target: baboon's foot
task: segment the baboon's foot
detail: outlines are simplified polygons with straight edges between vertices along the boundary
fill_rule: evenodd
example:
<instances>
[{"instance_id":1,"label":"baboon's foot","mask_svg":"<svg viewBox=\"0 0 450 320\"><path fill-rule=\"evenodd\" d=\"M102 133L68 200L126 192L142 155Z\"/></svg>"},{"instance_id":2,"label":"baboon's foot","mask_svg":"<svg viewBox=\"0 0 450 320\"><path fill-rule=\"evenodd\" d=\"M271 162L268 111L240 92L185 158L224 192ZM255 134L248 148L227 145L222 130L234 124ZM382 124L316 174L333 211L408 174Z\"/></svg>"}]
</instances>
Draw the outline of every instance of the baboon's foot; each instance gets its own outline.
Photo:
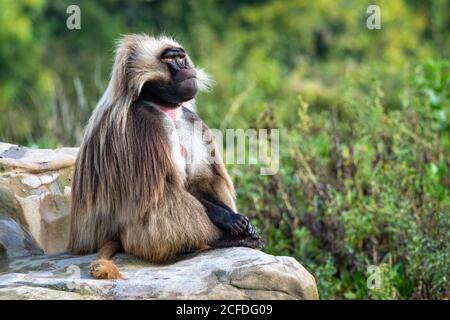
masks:
<instances>
[{"instance_id":1,"label":"baboon's foot","mask_svg":"<svg viewBox=\"0 0 450 320\"><path fill-rule=\"evenodd\" d=\"M258 236L257 238L247 238L242 239L243 245L241 246L244 246L255 249L263 249L265 245L264 241ZM254 235L252 236L254 237Z\"/></svg>"},{"instance_id":2,"label":"baboon's foot","mask_svg":"<svg viewBox=\"0 0 450 320\"><path fill-rule=\"evenodd\" d=\"M211 247L219 248L232 247L238 246L247 247L254 249L260 249L264 248L265 244L263 240L261 238L257 237L256 239L248 237L242 238L238 238L232 239L230 236L229 238L220 240Z\"/></svg>"},{"instance_id":3,"label":"baboon's foot","mask_svg":"<svg viewBox=\"0 0 450 320\"><path fill-rule=\"evenodd\" d=\"M112 261L104 259L99 259L93 262L92 262L89 268L89 269L91 276L97 279L106 279L111 280L124 279L124 278L120 272L117 267Z\"/></svg>"}]
</instances>

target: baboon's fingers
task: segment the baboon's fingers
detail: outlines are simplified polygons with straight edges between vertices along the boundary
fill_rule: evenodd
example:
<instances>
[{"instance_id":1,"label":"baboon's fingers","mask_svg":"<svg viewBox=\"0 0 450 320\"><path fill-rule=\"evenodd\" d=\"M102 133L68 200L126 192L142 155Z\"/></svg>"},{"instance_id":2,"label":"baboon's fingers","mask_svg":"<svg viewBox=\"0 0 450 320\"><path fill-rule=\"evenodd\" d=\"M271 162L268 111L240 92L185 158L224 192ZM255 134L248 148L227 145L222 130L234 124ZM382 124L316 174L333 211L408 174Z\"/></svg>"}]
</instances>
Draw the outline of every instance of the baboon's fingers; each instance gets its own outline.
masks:
<instances>
[{"instance_id":1,"label":"baboon's fingers","mask_svg":"<svg viewBox=\"0 0 450 320\"><path fill-rule=\"evenodd\" d=\"M235 223L230 226L230 234L234 235L235 236L239 235L242 231L242 229Z\"/></svg>"},{"instance_id":2,"label":"baboon's fingers","mask_svg":"<svg viewBox=\"0 0 450 320\"><path fill-rule=\"evenodd\" d=\"M250 223L249 223L246 229L246 234L252 238L253 239L258 239L260 238L255 227L255 226Z\"/></svg>"},{"instance_id":3,"label":"baboon's fingers","mask_svg":"<svg viewBox=\"0 0 450 320\"><path fill-rule=\"evenodd\" d=\"M229 221L223 225L225 230L229 233L234 236L242 235L245 231L248 223L247 218L239 214L233 213L229 213L228 217Z\"/></svg>"},{"instance_id":4,"label":"baboon's fingers","mask_svg":"<svg viewBox=\"0 0 450 320\"><path fill-rule=\"evenodd\" d=\"M104 259L99 259L93 262L92 262L89 268L89 269L91 276L97 279L106 279L111 280L124 279L124 278L120 272L117 267L112 261Z\"/></svg>"},{"instance_id":5,"label":"baboon's fingers","mask_svg":"<svg viewBox=\"0 0 450 320\"><path fill-rule=\"evenodd\" d=\"M237 221L236 219L236 223L238 228L239 233L242 233L247 227L249 223L247 217L240 215L239 214Z\"/></svg>"}]
</instances>

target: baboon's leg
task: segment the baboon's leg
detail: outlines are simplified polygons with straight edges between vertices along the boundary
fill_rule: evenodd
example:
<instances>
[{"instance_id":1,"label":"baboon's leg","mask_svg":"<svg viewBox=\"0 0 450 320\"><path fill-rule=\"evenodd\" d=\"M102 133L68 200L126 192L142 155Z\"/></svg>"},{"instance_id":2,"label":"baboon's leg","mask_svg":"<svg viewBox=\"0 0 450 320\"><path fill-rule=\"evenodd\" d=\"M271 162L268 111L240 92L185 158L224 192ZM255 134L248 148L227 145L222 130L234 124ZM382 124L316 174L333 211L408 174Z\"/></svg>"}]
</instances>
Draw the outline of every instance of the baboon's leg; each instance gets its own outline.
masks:
<instances>
[{"instance_id":1,"label":"baboon's leg","mask_svg":"<svg viewBox=\"0 0 450 320\"><path fill-rule=\"evenodd\" d=\"M165 191L165 198L159 202L157 206L139 214L122 227L121 234L121 241L126 252L147 261L155 263L166 263L172 261L181 253L203 249L207 245L216 241L222 236L223 232L209 219L204 207L197 199L183 189L179 189L173 186L168 186Z\"/></svg>"},{"instance_id":2,"label":"baboon's leg","mask_svg":"<svg viewBox=\"0 0 450 320\"><path fill-rule=\"evenodd\" d=\"M104 244L100 249L97 254L97 260L91 263L90 268L90 273L94 278L99 279L123 279L122 275L115 264L110 260L116 253L123 250L122 245L119 241L109 241Z\"/></svg>"},{"instance_id":3,"label":"baboon's leg","mask_svg":"<svg viewBox=\"0 0 450 320\"><path fill-rule=\"evenodd\" d=\"M223 164L218 163L210 165L210 171L206 170L203 174L196 176L194 180L190 183L189 192L195 196L200 201L204 207L210 220L223 231L234 236L234 238L238 237L243 238L260 239L255 227L250 223L248 218L238 213L236 207L234 199L234 189L230 178Z\"/></svg>"},{"instance_id":4,"label":"baboon's leg","mask_svg":"<svg viewBox=\"0 0 450 320\"><path fill-rule=\"evenodd\" d=\"M212 164L209 168L198 174L190 181L188 191L199 199L205 199L211 202L217 203L216 199L228 209L235 213L237 210L235 203L235 192L230 178L223 164Z\"/></svg>"}]
</instances>

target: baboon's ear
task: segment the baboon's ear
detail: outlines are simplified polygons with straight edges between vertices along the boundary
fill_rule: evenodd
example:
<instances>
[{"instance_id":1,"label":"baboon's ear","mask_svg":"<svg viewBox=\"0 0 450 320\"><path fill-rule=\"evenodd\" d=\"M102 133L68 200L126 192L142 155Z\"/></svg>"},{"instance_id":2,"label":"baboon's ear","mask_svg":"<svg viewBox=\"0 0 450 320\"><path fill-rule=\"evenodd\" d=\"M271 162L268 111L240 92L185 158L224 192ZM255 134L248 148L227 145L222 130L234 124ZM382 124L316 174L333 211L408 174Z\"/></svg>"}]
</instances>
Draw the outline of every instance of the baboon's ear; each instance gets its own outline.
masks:
<instances>
[{"instance_id":1,"label":"baboon's ear","mask_svg":"<svg viewBox=\"0 0 450 320\"><path fill-rule=\"evenodd\" d=\"M201 91L207 91L213 85L214 81L212 77L202 69L198 68L196 68L197 78L197 82L198 90Z\"/></svg>"}]
</instances>

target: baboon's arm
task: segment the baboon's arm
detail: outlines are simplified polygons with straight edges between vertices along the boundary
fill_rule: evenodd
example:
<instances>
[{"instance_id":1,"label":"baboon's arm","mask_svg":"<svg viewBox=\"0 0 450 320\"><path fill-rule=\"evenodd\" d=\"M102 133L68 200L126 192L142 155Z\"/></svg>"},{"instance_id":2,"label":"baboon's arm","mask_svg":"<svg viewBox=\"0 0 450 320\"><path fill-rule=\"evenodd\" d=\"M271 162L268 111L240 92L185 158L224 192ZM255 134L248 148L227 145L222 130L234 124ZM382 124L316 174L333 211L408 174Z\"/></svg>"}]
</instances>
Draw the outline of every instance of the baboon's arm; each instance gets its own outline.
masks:
<instances>
[{"instance_id":1,"label":"baboon's arm","mask_svg":"<svg viewBox=\"0 0 450 320\"><path fill-rule=\"evenodd\" d=\"M209 168L198 174L190 181L188 190L203 206L209 218L216 226L235 238L246 237L250 239L260 239L255 228L249 221L247 217L238 213L235 204L235 191L232 182L224 165L221 161L215 161L210 164ZM209 147L214 151L214 157L221 155L211 132L204 123L204 138L208 143Z\"/></svg>"}]
</instances>

